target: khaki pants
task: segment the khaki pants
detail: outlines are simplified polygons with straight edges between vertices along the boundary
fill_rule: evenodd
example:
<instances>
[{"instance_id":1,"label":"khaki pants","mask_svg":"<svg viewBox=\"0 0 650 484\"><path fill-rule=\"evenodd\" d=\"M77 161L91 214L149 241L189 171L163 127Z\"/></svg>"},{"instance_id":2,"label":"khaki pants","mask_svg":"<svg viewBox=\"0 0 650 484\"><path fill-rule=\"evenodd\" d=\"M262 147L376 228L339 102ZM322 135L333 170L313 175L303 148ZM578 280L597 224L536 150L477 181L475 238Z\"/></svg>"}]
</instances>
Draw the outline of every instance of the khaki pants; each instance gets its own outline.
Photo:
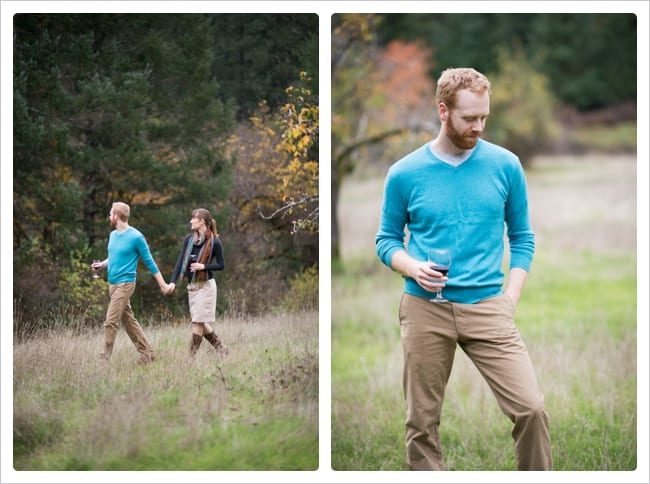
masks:
<instances>
[{"instance_id":1,"label":"khaki pants","mask_svg":"<svg viewBox=\"0 0 650 484\"><path fill-rule=\"evenodd\" d=\"M472 361L490 386L502 411L515 424L512 431L518 470L551 470L552 466L548 415L545 411L543 395L539 390L535 372L526 348L514 323L514 305L506 294L472 304L448 303L432 303L426 299L404 294L399 309L401 336L404 354L403 385L407 408L406 423L406 455L409 468L413 470L444 470L443 454L438 430L445 391L452 367L456 345L460 346Z\"/></svg>"},{"instance_id":2,"label":"khaki pants","mask_svg":"<svg viewBox=\"0 0 650 484\"><path fill-rule=\"evenodd\" d=\"M154 356L154 352L141 327L134 315L130 305L130 298L133 294L135 290L135 282L115 284L109 285L109 290L110 302L108 307L105 321L103 325L105 329L105 347L102 357L106 359L110 358L120 323L121 322L131 340L140 354L143 362L153 361Z\"/></svg>"}]
</instances>

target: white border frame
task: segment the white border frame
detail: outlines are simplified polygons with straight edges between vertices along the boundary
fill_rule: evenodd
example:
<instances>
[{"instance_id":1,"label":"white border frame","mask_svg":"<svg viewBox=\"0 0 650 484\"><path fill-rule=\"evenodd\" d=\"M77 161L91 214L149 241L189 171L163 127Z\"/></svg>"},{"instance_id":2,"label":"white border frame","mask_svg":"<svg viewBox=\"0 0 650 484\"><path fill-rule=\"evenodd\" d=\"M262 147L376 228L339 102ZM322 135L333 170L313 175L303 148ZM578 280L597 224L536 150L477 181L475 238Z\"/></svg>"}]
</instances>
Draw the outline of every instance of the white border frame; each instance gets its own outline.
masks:
<instances>
[{"instance_id":1,"label":"white border frame","mask_svg":"<svg viewBox=\"0 0 650 484\"><path fill-rule=\"evenodd\" d=\"M2 101L1 119L2 133L1 194L0 203L2 219L1 232L2 287L12 287L13 264L12 247L12 181L13 177L12 150L12 16L19 12L45 13L88 12L172 12L239 13L247 12L272 13L315 13L319 15L320 37L320 156L322 168L320 172L320 381L319 387L320 427L319 433L320 465L317 471L285 472L171 472L37 472L13 470L12 423L13 419L12 292L6 290L1 293L1 342L2 396L0 400L2 421L1 483L84 483L139 482L172 483L248 482L281 483L339 483L348 482L369 483L482 482L517 483L527 482L624 483L648 483L648 354L648 206L648 134L650 130L648 119L648 56L649 30L648 19L649 3L645 1L504 1L481 2L471 1L301 1L241 1L190 1L186 2L154 1L107 2L97 1L2 1L1 5ZM330 173L325 162L330 156L330 98L331 15L350 12L371 13L425 12L492 13L564 13L635 13L637 17L638 152L637 157L637 258L638 347L637 440L638 468L634 472L570 472L560 471L548 473L492 472L443 472L438 474L398 472L352 472L331 470L330 444L331 432L330 350L331 305L330 238Z\"/></svg>"}]
</instances>

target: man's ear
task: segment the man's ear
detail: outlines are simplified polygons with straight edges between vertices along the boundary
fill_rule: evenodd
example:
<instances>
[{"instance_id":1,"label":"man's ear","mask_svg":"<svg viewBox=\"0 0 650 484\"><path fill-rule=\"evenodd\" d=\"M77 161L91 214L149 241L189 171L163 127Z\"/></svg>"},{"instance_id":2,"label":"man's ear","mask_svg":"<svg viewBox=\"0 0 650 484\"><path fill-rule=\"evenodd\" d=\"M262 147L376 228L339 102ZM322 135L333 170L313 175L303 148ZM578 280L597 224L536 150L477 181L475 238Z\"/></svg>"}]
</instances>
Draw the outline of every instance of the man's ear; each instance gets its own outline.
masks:
<instances>
[{"instance_id":1,"label":"man's ear","mask_svg":"<svg viewBox=\"0 0 650 484\"><path fill-rule=\"evenodd\" d=\"M445 104L443 103L439 103L438 106L438 111L439 117L441 122L447 122L449 115L449 110Z\"/></svg>"}]
</instances>

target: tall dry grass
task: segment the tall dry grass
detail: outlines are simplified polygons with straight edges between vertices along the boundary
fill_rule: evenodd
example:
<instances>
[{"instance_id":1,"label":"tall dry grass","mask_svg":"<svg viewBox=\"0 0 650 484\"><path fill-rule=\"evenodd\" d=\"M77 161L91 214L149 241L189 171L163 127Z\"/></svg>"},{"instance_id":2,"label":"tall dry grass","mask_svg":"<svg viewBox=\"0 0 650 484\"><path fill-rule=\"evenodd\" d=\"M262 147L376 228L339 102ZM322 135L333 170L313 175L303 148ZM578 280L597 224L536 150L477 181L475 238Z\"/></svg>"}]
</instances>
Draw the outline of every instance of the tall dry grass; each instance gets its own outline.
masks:
<instances>
[{"instance_id":1,"label":"tall dry grass","mask_svg":"<svg viewBox=\"0 0 650 484\"><path fill-rule=\"evenodd\" d=\"M190 328L186 325L144 327L156 351L157 361L147 366L136 365L137 352L123 330L119 332L112 359L108 363L97 358L103 344L101 331L78 333L72 330L51 331L36 338L14 344L14 464L17 469L35 470L309 470L318 466L318 320L315 312L232 318L215 324L215 330L232 351L228 357L218 359L213 348L204 341L195 360L188 359Z\"/></svg>"}]
</instances>

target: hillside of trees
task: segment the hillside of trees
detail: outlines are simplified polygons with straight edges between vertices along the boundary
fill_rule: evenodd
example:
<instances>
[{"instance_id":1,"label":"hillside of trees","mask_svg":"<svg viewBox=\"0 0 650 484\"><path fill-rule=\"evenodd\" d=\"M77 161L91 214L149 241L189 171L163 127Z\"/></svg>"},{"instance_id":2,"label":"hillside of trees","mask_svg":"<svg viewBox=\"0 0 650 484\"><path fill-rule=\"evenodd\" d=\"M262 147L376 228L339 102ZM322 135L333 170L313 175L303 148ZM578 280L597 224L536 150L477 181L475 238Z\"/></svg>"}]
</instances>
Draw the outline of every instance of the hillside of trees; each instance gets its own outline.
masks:
<instances>
[{"instance_id":1,"label":"hillside of trees","mask_svg":"<svg viewBox=\"0 0 650 484\"><path fill-rule=\"evenodd\" d=\"M637 24L635 14L558 13L544 13L508 14L484 13L480 14L388 14L381 23L378 33L380 43L385 44L395 39L410 41L419 40L434 50L431 74L435 80L446 67L472 66L482 72L495 72L498 67L500 49L518 44L533 68L548 78L550 87L557 100L581 110L600 108L614 103L636 99L636 54Z\"/></svg>"},{"instance_id":2,"label":"hillside of trees","mask_svg":"<svg viewBox=\"0 0 650 484\"><path fill-rule=\"evenodd\" d=\"M113 200L131 204L131 224L144 233L165 279L169 280L193 208L205 207L214 215L224 248L227 269L218 275L220 311L258 312L282 305L317 305L318 215L318 16L305 14L252 15L241 14L21 14L14 16L13 91L14 130L13 189L14 306L17 322L46 318L49 311L63 311L101 324L106 301L106 280L92 281L89 266L93 258L105 258L110 227L107 218ZM165 300L144 265L140 265L137 291L132 300L135 311L176 315L184 312L184 292Z\"/></svg>"}]
</instances>

